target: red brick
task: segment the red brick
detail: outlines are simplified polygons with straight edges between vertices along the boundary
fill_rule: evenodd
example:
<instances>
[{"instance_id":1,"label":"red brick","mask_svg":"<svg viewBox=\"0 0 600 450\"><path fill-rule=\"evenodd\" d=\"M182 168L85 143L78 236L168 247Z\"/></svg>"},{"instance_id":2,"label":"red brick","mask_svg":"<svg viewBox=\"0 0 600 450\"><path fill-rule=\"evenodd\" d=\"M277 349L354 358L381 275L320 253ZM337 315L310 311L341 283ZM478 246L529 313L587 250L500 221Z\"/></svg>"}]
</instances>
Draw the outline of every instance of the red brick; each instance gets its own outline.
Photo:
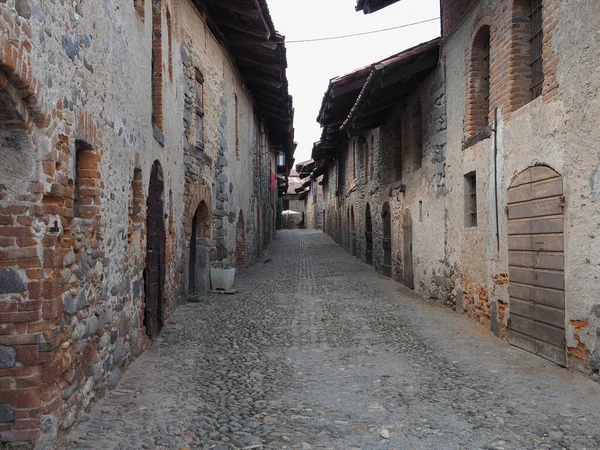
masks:
<instances>
[{"instance_id":1,"label":"red brick","mask_svg":"<svg viewBox=\"0 0 600 450\"><path fill-rule=\"evenodd\" d=\"M27 442L32 441L36 441L40 436L40 430L16 430L14 431L7 431L0 433L0 441L8 442L23 441Z\"/></svg>"},{"instance_id":2,"label":"red brick","mask_svg":"<svg viewBox=\"0 0 600 450\"><path fill-rule=\"evenodd\" d=\"M15 347L17 359L17 361L25 365L33 365L39 363L39 348L37 344L35 345L31 345L19 346Z\"/></svg>"},{"instance_id":3,"label":"red brick","mask_svg":"<svg viewBox=\"0 0 600 450\"><path fill-rule=\"evenodd\" d=\"M16 408L32 408L40 406L40 388L31 388L25 389L16 389L0 391L0 398L2 398L4 402Z\"/></svg>"}]
</instances>

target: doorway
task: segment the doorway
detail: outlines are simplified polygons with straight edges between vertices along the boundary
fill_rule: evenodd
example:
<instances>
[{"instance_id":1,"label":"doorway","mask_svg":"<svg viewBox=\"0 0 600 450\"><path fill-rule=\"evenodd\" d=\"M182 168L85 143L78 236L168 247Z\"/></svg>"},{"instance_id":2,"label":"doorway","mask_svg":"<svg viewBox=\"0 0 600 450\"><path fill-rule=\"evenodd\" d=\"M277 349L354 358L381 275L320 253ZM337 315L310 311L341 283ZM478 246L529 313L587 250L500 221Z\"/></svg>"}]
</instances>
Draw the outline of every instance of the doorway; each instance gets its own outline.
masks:
<instances>
[{"instance_id":1,"label":"doorway","mask_svg":"<svg viewBox=\"0 0 600 450\"><path fill-rule=\"evenodd\" d=\"M389 203L385 202L382 209L383 233L383 238L382 243L383 251L382 274L387 277L391 277L392 272L391 268L392 260L391 252L392 248L391 229L391 216L390 212Z\"/></svg>"},{"instance_id":2,"label":"doorway","mask_svg":"<svg viewBox=\"0 0 600 450\"><path fill-rule=\"evenodd\" d=\"M211 222L209 209L205 201L201 201L192 219L192 230L190 242L189 269L189 279L188 290L190 294L198 292L206 292L209 288L209 256L210 250L208 245L208 241L211 236Z\"/></svg>"},{"instance_id":3,"label":"doorway","mask_svg":"<svg viewBox=\"0 0 600 450\"><path fill-rule=\"evenodd\" d=\"M372 221L370 206L367 202L366 208L365 219L365 256L367 264L373 265L373 244Z\"/></svg>"},{"instance_id":4,"label":"doorway","mask_svg":"<svg viewBox=\"0 0 600 450\"><path fill-rule=\"evenodd\" d=\"M535 165L518 174L508 189L508 228L510 316L510 343L516 346L563 366L566 366L565 327L565 306L563 184L561 176L549 167Z\"/></svg>"},{"instance_id":5,"label":"doorway","mask_svg":"<svg viewBox=\"0 0 600 450\"><path fill-rule=\"evenodd\" d=\"M159 162L155 161L152 167L147 202L147 238L145 278L145 309L144 322L147 334L151 337L155 337L160 331L164 323L164 288L166 241L164 207L164 182L162 169Z\"/></svg>"},{"instance_id":6,"label":"doorway","mask_svg":"<svg viewBox=\"0 0 600 450\"><path fill-rule=\"evenodd\" d=\"M246 243L245 226L245 222L244 218L243 211L240 210L236 230L236 264L237 268L246 268Z\"/></svg>"},{"instance_id":7,"label":"doorway","mask_svg":"<svg viewBox=\"0 0 600 450\"><path fill-rule=\"evenodd\" d=\"M408 288L414 289L414 281L413 258L413 248L412 225L412 218L409 210L405 210L403 222L403 233L404 255L404 283Z\"/></svg>"}]
</instances>

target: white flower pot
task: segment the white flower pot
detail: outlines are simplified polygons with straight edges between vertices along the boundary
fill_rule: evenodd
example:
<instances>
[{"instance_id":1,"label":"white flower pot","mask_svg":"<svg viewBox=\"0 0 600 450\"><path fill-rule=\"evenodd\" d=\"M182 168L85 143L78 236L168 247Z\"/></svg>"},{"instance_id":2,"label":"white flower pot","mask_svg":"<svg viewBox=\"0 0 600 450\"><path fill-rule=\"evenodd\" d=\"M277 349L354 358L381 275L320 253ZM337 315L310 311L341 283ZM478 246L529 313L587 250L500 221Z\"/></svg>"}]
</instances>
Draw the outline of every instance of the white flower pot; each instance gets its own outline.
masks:
<instances>
[{"instance_id":1,"label":"white flower pot","mask_svg":"<svg viewBox=\"0 0 600 450\"><path fill-rule=\"evenodd\" d=\"M217 268L210 268L210 278L211 286L212 290L219 290L230 291L233 286L236 269L234 268L227 269Z\"/></svg>"}]
</instances>

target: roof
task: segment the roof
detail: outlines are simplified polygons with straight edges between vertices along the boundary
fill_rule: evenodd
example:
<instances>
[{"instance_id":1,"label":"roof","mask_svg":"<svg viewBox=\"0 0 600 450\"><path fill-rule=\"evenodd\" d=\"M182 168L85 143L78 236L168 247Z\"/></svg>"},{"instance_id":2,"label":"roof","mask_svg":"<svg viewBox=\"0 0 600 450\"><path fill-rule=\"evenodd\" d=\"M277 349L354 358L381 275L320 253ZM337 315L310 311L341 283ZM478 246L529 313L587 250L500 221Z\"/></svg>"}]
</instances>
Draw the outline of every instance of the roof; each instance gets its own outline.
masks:
<instances>
[{"instance_id":1,"label":"roof","mask_svg":"<svg viewBox=\"0 0 600 450\"><path fill-rule=\"evenodd\" d=\"M357 0L356 11L361 11L365 14L369 14L377 11L397 2L401 0Z\"/></svg>"},{"instance_id":2,"label":"roof","mask_svg":"<svg viewBox=\"0 0 600 450\"><path fill-rule=\"evenodd\" d=\"M362 90L342 126L340 130L345 131L349 129L367 129L379 125L384 121L389 110L395 106L405 97L416 89L424 78L428 76L437 65L439 58L440 38L419 45L373 65L372 70Z\"/></svg>"},{"instance_id":3,"label":"roof","mask_svg":"<svg viewBox=\"0 0 600 450\"><path fill-rule=\"evenodd\" d=\"M432 40L411 48L349 74L332 79L325 94L317 120L323 128L321 139L313 145L312 157L316 162L336 155L338 146L348 129L364 129L376 127L384 120L388 112L419 85L422 80L438 65L440 38Z\"/></svg>"},{"instance_id":4,"label":"roof","mask_svg":"<svg viewBox=\"0 0 600 450\"><path fill-rule=\"evenodd\" d=\"M292 98L289 94L287 75L287 56L284 37L276 31L265 0L193 0L196 6L207 13L208 25L217 38L226 46L234 58L237 66L253 98L259 114L263 117L268 128L271 141L276 145L280 145L286 156L286 160L292 163L295 146L293 122L294 114Z\"/></svg>"}]
</instances>

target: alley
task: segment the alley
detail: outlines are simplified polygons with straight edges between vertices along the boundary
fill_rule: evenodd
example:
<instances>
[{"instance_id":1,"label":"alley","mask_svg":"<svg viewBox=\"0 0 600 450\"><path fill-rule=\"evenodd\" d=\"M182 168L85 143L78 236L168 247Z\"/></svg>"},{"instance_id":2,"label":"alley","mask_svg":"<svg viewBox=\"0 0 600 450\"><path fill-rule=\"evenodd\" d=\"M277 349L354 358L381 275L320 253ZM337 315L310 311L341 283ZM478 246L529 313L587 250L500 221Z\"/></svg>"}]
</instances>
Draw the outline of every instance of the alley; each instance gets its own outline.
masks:
<instances>
[{"instance_id":1,"label":"alley","mask_svg":"<svg viewBox=\"0 0 600 450\"><path fill-rule=\"evenodd\" d=\"M265 258L237 277L237 294L230 296L211 295L201 301L179 306L152 347L130 365L117 387L96 403L63 438L65 448L116 449L233 449L237 448L350 449L566 448L579 449L600 448L600 385L505 343L481 328L474 321L425 300L404 287L377 274L371 267L350 256L320 231L280 231Z\"/></svg>"}]
</instances>

